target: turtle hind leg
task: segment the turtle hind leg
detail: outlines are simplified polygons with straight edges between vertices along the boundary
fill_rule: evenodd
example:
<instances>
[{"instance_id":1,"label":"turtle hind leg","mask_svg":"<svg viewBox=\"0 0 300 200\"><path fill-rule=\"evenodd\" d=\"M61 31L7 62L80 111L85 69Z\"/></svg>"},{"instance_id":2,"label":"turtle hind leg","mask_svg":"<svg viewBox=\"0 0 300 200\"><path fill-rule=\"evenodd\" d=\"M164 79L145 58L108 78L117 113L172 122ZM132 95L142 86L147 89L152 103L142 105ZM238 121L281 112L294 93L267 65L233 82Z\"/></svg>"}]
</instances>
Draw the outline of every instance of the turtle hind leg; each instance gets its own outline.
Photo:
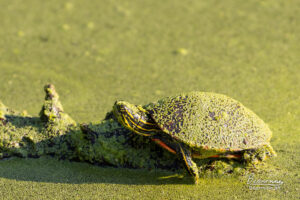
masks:
<instances>
[{"instance_id":1,"label":"turtle hind leg","mask_svg":"<svg viewBox=\"0 0 300 200\"><path fill-rule=\"evenodd\" d=\"M192 159L191 151L187 148L181 144L178 144L178 146L179 152L177 152L180 157L181 157L184 162L188 172L194 177L195 184L198 184L199 176L198 169L196 164Z\"/></svg>"},{"instance_id":2,"label":"turtle hind leg","mask_svg":"<svg viewBox=\"0 0 300 200\"><path fill-rule=\"evenodd\" d=\"M243 159L245 163L252 164L256 164L260 162L264 161L268 158L272 157L276 157L277 155L276 153L271 146L272 145L266 144L268 145L264 145L256 149L251 149L245 150L244 154L243 155Z\"/></svg>"}]
</instances>

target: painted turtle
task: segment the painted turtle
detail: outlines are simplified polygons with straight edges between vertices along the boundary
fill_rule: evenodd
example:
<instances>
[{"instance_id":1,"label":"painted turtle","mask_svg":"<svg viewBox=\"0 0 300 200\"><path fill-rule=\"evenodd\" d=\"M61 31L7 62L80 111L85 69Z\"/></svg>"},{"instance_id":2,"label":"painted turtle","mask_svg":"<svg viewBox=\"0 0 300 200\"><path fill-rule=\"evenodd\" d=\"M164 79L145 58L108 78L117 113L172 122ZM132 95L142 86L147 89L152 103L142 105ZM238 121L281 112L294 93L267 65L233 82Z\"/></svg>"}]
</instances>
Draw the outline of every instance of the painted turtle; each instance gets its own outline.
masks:
<instances>
[{"instance_id":1,"label":"painted turtle","mask_svg":"<svg viewBox=\"0 0 300 200\"><path fill-rule=\"evenodd\" d=\"M183 160L188 171L194 178L197 184L199 176L197 166L193 159L216 158L231 158L243 160L254 163L265 160L268 157L277 155L269 143L272 133L268 127L257 115L237 101L231 98L221 94L202 92L192 92L172 97L164 98L156 102L143 106L138 106L122 101L116 101L113 108L114 115L123 126L137 134L149 137L158 144L170 152L178 155Z\"/></svg>"}]
</instances>

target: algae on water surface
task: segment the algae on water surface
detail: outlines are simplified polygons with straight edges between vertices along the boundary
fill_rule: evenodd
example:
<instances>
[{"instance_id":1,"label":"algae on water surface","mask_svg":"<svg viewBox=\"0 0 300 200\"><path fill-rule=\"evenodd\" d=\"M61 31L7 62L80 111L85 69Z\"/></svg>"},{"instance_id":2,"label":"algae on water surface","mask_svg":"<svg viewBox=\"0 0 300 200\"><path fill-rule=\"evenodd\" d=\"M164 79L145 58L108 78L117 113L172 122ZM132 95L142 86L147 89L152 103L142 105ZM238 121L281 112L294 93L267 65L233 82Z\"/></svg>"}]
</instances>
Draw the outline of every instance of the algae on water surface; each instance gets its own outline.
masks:
<instances>
[{"instance_id":1,"label":"algae on water surface","mask_svg":"<svg viewBox=\"0 0 300 200\"><path fill-rule=\"evenodd\" d=\"M0 27L0 98L7 107L22 111L26 109L29 114L34 116L40 111L43 97L41 86L49 82L56 84L65 111L78 123L102 120L116 99L121 99L138 104L144 104L163 97L190 91L203 91L221 93L238 100L256 113L267 123L273 133L271 143L278 154L277 158L269 160L268 164L275 167L274 171L255 175L256 179L283 180L283 186L277 190L250 190L247 186L247 175L236 179L232 177L204 178L200 180L199 186L188 185L189 181L183 181L178 178L165 178L171 175L151 171L127 170L97 167L80 163L61 162L50 159L14 159L1 162L0 195L10 199L22 198L39 199L100 199L186 199L285 199L298 199L299 195L300 131L299 85L300 75L299 59L300 27L300 2L295 0L261 1L257 0L240 2L232 0L220 1L181 1L177 0L155 1L150 0L138 1L115 0L87 1L63 1L59 0L47 1L27 0L25 3L19 0L0 0ZM34 135L35 130L29 130L27 125L22 130ZM36 123L38 129L40 121L33 117L30 124ZM20 120L14 120L17 127ZM19 137L11 136L18 141ZM166 176L161 181L160 176Z\"/></svg>"}]
</instances>

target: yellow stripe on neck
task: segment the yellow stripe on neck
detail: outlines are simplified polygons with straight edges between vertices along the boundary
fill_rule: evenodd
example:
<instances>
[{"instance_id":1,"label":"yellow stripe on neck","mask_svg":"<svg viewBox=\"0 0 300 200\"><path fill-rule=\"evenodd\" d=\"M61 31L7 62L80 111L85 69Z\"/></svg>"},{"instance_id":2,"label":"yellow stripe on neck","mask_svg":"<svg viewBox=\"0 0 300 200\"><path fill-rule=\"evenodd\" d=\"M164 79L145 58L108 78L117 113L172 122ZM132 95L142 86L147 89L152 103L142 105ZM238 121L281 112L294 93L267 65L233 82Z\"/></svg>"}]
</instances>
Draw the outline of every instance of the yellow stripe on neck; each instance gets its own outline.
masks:
<instances>
[{"instance_id":1,"label":"yellow stripe on neck","mask_svg":"<svg viewBox=\"0 0 300 200\"><path fill-rule=\"evenodd\" d=\"M131 126L129 124L126 118L124 116L124 121L127 127L132 131L140 135L146 136L150 136L152 134L148 134L140 132L135 129ZM136 125L134 122L132 122L130 118L129 119L132 123Z\"/></svg>"}]
</instances>

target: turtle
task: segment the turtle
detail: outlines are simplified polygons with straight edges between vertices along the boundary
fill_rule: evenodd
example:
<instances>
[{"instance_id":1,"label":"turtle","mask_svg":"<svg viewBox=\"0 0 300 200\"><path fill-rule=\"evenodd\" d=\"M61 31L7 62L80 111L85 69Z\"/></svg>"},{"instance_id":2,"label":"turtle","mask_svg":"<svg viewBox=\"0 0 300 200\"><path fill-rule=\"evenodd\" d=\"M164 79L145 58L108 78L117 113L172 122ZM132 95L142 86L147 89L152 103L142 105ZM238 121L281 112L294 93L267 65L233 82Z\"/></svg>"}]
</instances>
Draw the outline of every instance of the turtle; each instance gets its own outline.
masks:
<instances>
[{"instance_id":1,"label":"turtle","mask_svg":"<svg viewBox=\"0 0 300 200\"><path fill-rule=\"evenodd\" d=\"M168 151L179 156L187 170L194 178L195 185L199 179L198 167L193 159L217 158L222 158L235 159L255 164L269 157L276 156L276 153L270 144L272 133L267 124L252 111L244 106L238 101L225 95L211 92L201 92L196 91L163 98L155 102L144 105L144 106L132 104L122 100L116 101L113 107L113 115L120 124L134 133L147 137Z\"/></svg>"}]
</instances>

